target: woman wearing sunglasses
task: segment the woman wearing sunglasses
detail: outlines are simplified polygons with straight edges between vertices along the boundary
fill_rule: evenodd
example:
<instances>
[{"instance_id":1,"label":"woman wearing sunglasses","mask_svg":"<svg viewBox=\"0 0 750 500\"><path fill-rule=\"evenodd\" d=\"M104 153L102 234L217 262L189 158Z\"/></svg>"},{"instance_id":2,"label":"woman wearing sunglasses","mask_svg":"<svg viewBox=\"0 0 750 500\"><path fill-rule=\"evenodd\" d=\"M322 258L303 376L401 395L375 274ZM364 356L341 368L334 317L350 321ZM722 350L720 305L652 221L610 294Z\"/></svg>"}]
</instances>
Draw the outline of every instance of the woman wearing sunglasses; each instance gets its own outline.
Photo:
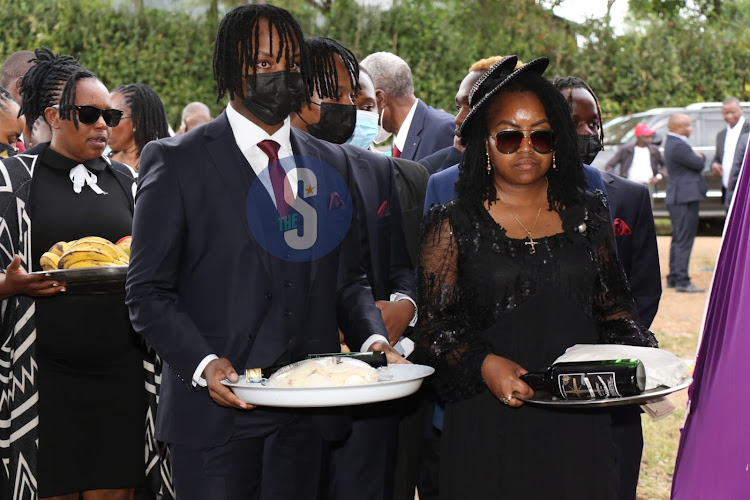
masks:
<instances>
[{"instance_id":1,"label":"woman wearing sunglasses","mask_svg":"<svg viewBox=\"0 0 750 500\"><path fill-rule=\"evenodd\" d=\"M110 136L109 145L113 153L110 158L130 166L137 170L142 149L148 142L169 136L168 123L165 108L157 93L146 84L136 83L116 87L110 94L112 106L123 111L123 115L118 125L112 127Z\"/></svg>"},{"instance_id":2,"label":"woman wearing sunglasses","mask_svg":"<svg viewBox=\"0 0 750 500\"><path fill-rule=\"evenodd\" d=\"M3 395L12 392L13 431L10 446L1 449L11 481L0 481L3 486L19 479L27 489L37 484L40 498L73 499L133 499L134 488L143 482L146 402L141 344L130 326L123 292L106 294L78 294L66 291L64 282L36 294L6 285L31 279L27 272L40 270L39 257L56 243L94 235L114 241L131 233L134 181L130 168L102 157L109 135L108 128L117 126L123 111L111 107L109 92L96 76L68 56L57 56L47 49L35 51L36 59L21 83L22 111L32 124L41 115L52 129L52 139L2 163L2 175L11 186L0 193L0 216L5 229L1 240L0 265L6 269L15 253L14 265L5 276L4 312L0 324L3 346L11 345L11 358L0 360L0 371L10 365L10 372L0 374L10 385L2 387ZM11 492L0 492L1 498L12 498ZM8 401L0 405L0 412L8 408Z\"/></svg>"},{"instance_id":3,"label":"woman wearing sunglasses","mask_svg":"<svg viewBox=\"0 0 750 500\"><path fill-rule=\"evenodd\" d=\"M448 401L442 436L439 492L441 498L617 499L618 472L616 466L609 413L555 408L523 404L535 392L519 377L528 371L544 371L567 348L578 343L621 343L656 346L654 335L634 322L635 308L620 264L616 256L607 207L601 194L587 193L582 165L578 157L576 134L565 100L542 75L549 61L541 57L515 69L517 58L510 55L496 64L477 81L470 95L471 110L460 129L466 148L460 167L456 200L430 209L424 220L418 276L420 317L418 325L420 351L436 369L436 383L441 396Z\"/></svg>"}]
</instances>

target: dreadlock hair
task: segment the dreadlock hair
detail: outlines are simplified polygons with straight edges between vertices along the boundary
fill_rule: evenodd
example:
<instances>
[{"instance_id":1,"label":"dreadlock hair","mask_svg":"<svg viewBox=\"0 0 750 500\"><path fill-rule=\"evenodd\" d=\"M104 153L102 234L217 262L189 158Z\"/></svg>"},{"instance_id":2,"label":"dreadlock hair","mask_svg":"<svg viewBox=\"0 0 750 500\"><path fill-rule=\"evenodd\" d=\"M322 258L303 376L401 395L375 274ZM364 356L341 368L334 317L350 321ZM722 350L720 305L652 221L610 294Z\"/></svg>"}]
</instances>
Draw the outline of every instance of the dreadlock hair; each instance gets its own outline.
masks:
<instances>
[{"instance_id":1,"label":"dreadlock hair","mask_svg":"<svg viewBox=\"0 0 750 500\"><path fill-rule=\"evenodd\" d=\"M244 95L246 90L242 88L242 78L251 67L252 75L256 74L256 65L258 57L261 21L268 23L271 53L274 53L274 44L278 45L277 63L283 57L290 63L294 60L294 56L299 50L300 56L300 69L303 79L307 80L309 63L307 48L303 42L304 36L298 23L287 10L267 4L249 4L238 7L226 14L219 26L215 42L213 61L213 71L217 89L217 103L227 94L233 100L235 93ZM272 36L274 27L280 38L275 41Z\"/></svg>"},{"instance_id":2,"label":"dreadlock hair","mask_svg":"<svg viewBox=\"0 0 750 500\"><path fill-rule=\"evenodd\" d=\"M493 103L501 95L513 92L533 92L541 101L550 125L556 136L555 169L550 168L546 175L549 182L548 197L550 209L559 211L582 201L586 184L582 164L577 152L577 136L567 103L561 93L554 88L550 82L540 75L532 73L521 73L480 109L475 117L462 132L462 137L466 139L466 148L461 161L456 189L458 196L473 203L480 203L487 201L491 204L497 201L497 194L493 175L488 175L486 170L487 160L487 147L494 147L494 143L488 140L488 129L489 111Z\"/></svg>"},{"instance_id":3,"label":"dreadlock hair","mask_svg":"<svg viewBox=\"0 0 750 500\"><path fill-rule=\"evenodd\" d=\"M6 111L10 102L15 102L12 96L4 87L0 86L0 111Z\"/></svg>"},{"instance_id":4,"label":"dreadlock hair","mask_svg":"<svg viewBox=\"0 0 750 500\"><path fill-rule=\"evenodd\" d=\"M351 86L355 94L359 89L358 77L360 69L356 56L347 48L337 41L327 37L321 36L317 37L308 37L304 40L309 52L311 70L307 80L308 92L313 95L316 91L321 98L329 98L336 99L340 98L338 87L338 73L336 68L337 56L341 58L347 70Z\"/></svg>"},{"instance_id":5,"label":"dreadlock hair","mask_svg":"<svg viewBox=\"0 0 750 500\"><path fill-rule=\"evenodd\" d=\"M20 114L26 115L27 123L34 123L39 116L44 116L44 109L59 104L59 114L61 119L69 119L76 100L76 85L78 80L86 78L96 78L95 74L79 65L76 59L67 55L55 55L49 48L35 49L35 59L32 60L33 64L29 69L22 80L20 90L22 97ZM77 113L72 113L72 119L77 130L78 126Z\"/></svg>"},{"instance_id":6,"label":"dreadlock hair","mask_svg":"<svg viewBox=\"0 0 750 500\"><path fill-rule=\"evenodd\" d=\"M139 157L142 150L148 142L169 136L167 115L163 104L157 93L148 85L140 83L117 86L112 92L122 95L131 111L131 120L134 132L134 140L137 150L135 156Z\"/></svg>"},{"instance_id":7,"label":"dreadlock hair","mask_svg":"<svg viewBox=\"0 0 750 500\"><path fill-rule=\"evenodd\" d=\"M573 104L572 91L577 88L586 90L593 98L596 104L597 114L599 126L599 138L602 144L604 143L604 136L602 124L602 115L599 101L596 95L593 91L582 79L572 76L568 76L566 77L557 77L552 80L552 84L559 92L563 94L567 101L569 107L569 111L572 113Z\"/></svg>"}]
</instances>

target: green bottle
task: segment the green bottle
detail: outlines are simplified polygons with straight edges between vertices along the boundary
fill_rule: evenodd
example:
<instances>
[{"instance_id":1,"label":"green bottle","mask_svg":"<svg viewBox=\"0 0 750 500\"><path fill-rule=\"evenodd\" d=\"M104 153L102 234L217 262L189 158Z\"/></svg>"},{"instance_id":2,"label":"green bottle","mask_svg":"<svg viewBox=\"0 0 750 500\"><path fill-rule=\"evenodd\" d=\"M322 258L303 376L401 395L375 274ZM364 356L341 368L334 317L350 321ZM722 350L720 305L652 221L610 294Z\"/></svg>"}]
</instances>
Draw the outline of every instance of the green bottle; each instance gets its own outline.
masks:
<instances>
[{"instance_id":1,"label":"green bottle","mask_svg":"<svg viewBox=\"0 0 750 500\"><path fill-rule=\"evenodd\" d=\"M605 399L632 396L641 394L645 388L646 378L645 369L642 362L636 359L620 359L616 360L568 362L556 363L549 367L546 372L530 372L520 377L535 391L546 391L559 398L583 400L590 399Z\"/></svg>"}]
</instances>

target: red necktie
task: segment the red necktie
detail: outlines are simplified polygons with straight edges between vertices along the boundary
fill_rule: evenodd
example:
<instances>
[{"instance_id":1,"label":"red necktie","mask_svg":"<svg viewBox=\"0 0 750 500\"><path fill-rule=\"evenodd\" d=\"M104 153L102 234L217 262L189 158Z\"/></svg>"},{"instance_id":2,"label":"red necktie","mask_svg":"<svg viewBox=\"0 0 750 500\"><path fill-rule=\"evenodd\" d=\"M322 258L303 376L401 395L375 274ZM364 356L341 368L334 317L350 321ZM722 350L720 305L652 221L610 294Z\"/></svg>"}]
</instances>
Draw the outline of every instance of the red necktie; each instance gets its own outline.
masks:
<instances>
[{"instance_id":1,"label":"red necktie","mask_svg":"<svg viewBox=\"0 0 750 500\"><path fill-rule=\"evenodd\" d=\"M268 156L269 160L268 168L277 208L278 213L282 216L287 216L291 212L291 208L285 199L284 194L288 189L289 194L292 194L291 186L287 180L286 173L279 160L278 156L279 144L272 140L263 140L257 144L262 152Z\"/></svg>"},{"instance_id":2,"label":"red necktie","mask_svg":"<svg viewBox=\"0 0 750 500\"><path fill-rule=\"evenodd\" d=\"M392 157L396 158L400 158L401 156L401 152L395 144L394 144L392 153Z\"/></svg>"}]
</instances>

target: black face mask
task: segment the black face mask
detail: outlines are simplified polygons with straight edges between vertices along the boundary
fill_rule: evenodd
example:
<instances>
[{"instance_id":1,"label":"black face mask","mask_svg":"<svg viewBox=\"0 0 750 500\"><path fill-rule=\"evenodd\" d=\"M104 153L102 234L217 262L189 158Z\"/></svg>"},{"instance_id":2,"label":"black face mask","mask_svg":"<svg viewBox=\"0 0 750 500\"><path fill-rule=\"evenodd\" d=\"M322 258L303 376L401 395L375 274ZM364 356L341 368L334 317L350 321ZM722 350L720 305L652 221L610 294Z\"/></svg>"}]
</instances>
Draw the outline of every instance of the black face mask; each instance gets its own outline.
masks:
<instances>
[{"instance_id":1,"label":"black face mask","mask_svg":"<svg viewBox=\"0 0 750 500\"><path fill-rule=\"evenodd\" d=\"M581 160L584 164L591 165L598 153L598 152L602 150L602 144L598 135L582 135L578 134L578 153Z\"/></svg>"},{"instance_id":2,"label":"black face mask","mask_svg":"<svg viewBox=\"0 0 750 500\"><path fill-rule=\"evenodd\" d=\"M274 125L281 123L294 110L300 106L305 96L306 88L301 74L280 71L271 73L264 73L247 75L246 82L245 97L241 100L248 110L265 124Z\"/></svg>"},{"instance_id":3,"label":"black face mask","mask_svg":"<svg viewBox=\"0 0 750 500\"><path fill-rule=\"evenodd\" d=\"M2 143L0 143L0 158L7 158L16 155L18 151L15 147Z\"/></svg>"},{"instance_id":4,"label":"black face mask","mask_svg":"<svg viewBox=\"0 0 750 500\"><path fill-rule=\"evenodd\" d=\"M320 106L320 119L318 123L307 125L308 132L315 137L325 141L337 144L341 144L347 141L353 134L356 124L356 105L351 105L323 102Z\"/></svg>"}]
</instances>

